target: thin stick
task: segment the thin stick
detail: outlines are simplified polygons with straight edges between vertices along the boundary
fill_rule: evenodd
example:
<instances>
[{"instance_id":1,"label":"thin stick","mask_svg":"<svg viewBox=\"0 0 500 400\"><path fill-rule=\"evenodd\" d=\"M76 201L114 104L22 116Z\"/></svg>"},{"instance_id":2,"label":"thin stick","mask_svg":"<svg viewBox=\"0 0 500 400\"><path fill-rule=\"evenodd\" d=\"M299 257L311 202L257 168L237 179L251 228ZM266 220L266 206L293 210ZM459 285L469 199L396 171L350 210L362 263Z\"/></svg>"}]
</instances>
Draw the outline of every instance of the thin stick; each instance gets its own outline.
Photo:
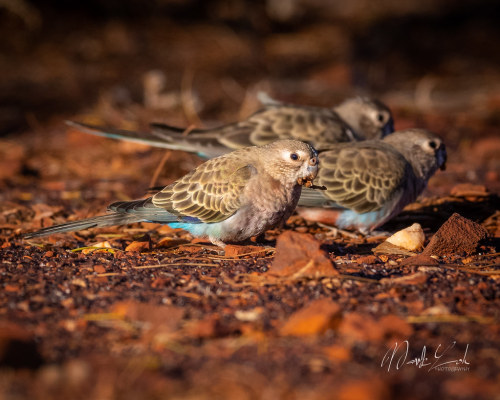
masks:
<instances>
[{"instance_id":1,"label":"thin stick","mask_svg":"<svg viewBox=\"0 0 500 400\"><path fill-rule=\"evenodd\" d=\"M168 160L170 157L172 152L170 151L166 151L163 156L154 173L149 185L150 188L154 187L158 179L160 174L163 169L165 164Z\"/></svg>"},{"instance_id":2,"label":"thin stick","mask_svg":"<svg viewBox=\"0 0 500 400\"><path fill-rule=\"evenodd\" d=\"M134 269L140 269L138 270L145 269L151 269L167 267L174 266L191 266L212 267L218 267L219 265L220 264L210 263L205 263L207 264L201 263L172 263L170 264L165 264L151 265L141 266L131 267Z\"/></svg>"},{"instance_id":3,"label":"thin stick","mask_svg":"<svg viewBox=\"0 0 500 400\"><path fill-rule=\"evenodd\" d=\"M485 324L491 324L495 322L495 319L491 317L476 316L460 315L449 315L433 315L425 316L427 315L415 316L407 316L407 322L412 323L446 323L463 322L467 322L472 321Z\"/></svg>"},{"instance_id":4,"label":"thin stick","mask_svg":"<svg viewBox=\"0 0 500 400\"><path fill-rule=\"evenodd\" d=\"M158 179L160 174L164 167L166 162L168 161L170 157L172 152L170 151L166 151L156 169L150 182L149 186L150 188L154 187ZM186 128L182 134L182 136L187 136L195 127L195 125L191 124Z\"/></svg>"}]
</instances>

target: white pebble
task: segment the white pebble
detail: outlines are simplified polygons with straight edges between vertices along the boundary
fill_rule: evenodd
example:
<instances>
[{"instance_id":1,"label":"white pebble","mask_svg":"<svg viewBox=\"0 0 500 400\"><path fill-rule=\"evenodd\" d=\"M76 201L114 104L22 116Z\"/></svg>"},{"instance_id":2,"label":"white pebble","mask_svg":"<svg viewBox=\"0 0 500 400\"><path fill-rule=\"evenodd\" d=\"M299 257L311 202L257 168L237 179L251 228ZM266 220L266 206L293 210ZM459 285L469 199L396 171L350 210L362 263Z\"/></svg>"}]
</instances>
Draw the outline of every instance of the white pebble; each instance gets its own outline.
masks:
<instances>
[{"instance_id":1,"label":"white pebble","mask_svg":"<svg viewBox=\"0 0 500 400\"><path fill-rule=\"evenodd\" d=\"M410 251L413 251L417 250L423 246L425 239L425 235L420 224L414 223L413 225L397 232L388 238L386 241L394 245Z\"/></svg>"}]
</instances>

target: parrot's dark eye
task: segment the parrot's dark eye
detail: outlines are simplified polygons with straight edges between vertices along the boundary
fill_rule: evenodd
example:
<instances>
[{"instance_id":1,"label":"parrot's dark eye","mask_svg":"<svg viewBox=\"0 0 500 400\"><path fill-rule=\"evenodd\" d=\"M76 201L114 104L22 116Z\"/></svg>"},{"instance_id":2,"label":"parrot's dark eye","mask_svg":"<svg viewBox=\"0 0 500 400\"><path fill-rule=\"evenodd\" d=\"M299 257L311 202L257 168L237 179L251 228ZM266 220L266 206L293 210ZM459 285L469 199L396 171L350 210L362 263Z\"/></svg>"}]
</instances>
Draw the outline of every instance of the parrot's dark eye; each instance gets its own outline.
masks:
<instances>
[{"instance_id":1,"label":"parrot's dark eye","mask_svg":"<svg viewBox=\"0 0 500 400\"><path fill-rule=\"evenodd\" d=\"M384 115L382 114L378 114L377 118L379 122L384 122Z\"/></svg>"},{"instance_id":2,"label":"parrot's dark eye","mask_svg":"<svg viewBox=\"0 0 500 400\"><path fill-rule=\"evenodd\" d=\"M436 149L437 147L437 143L434 141L430 141L429 143L429 147L433 149Z\"/></svg>"},{"instance_id":3,"label":"parrot's dark eye","mask_svg":"<svg viewBox=\"0 0 500 400\"><path fill-rule=\"evenodd\" d=\"M299 156L295 153L291 153L290 158L295 161L297 161L299 158Z\"/></svg>"}]
</instances>

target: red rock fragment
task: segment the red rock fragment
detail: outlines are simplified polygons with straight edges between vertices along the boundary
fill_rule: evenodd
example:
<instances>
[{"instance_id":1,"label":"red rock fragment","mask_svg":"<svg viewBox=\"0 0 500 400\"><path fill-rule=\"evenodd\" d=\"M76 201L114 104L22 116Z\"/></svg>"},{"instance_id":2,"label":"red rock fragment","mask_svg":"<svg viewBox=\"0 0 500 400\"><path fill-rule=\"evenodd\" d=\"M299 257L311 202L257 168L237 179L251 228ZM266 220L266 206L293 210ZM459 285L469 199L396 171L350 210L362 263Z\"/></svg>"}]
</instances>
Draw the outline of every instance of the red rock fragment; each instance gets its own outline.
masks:
<instances>
[{"instance_id":1,"label":"red rock fragment","mask_svg":"<svg viewBox=\"0 0 500 400\"><path fill-rule=\"evenodd\" d=\"M368 315L357 313L350 313L345 315L338 329L340 334L345 337L347 341L354 342L379 342L385 340L402 339L406 339L412 334L413 330L412 326L403 319L395 315L388 315L383 317L378 321Z\"/></svg>"},{"instance_id":2,"label":"red rock fragment","mask_svg":"<svg viewBox=\"0 0 500 400\"><path fill-rule=\"evenodd\" d=\"M251 253L252 255L256 255L259 253L263 254L267 251L264 247L258 246L251 246L253 245L245 246L228 244L224 249L225 253L225 256L230 257L237 257Z\"/></svg>"},{"instance_id":3,"label":"red rock fragment","mask_svg":"<svg viewBox=\"0 0 500 400\"><path fill-rule=\"evenodd\" d=\"M172 332L176 330L184 315L184 311L182 308L173 306L159 305L152 303L145 303L133 301L125 301L117 303L113 306L113 313L129 321L138 321L146 323L145 328L155 331L168 332Z\"/></svg>"},{"instance_id":4,"label":"red rock fragment","mask_svg":"<svg viewBox=\"0 0 500 400\"><path fill-rule=\"evenodd\" d=\"M168 248L177 247L181 245L189 243L189 241L185 239L168 237L161 238L155 247L157 248L161 247L164 248Z\"/></svg>"},{"instance_id":5,"label":"red rock fragment","mask_svg":"<svg viewBox=\"0 0 500 400\"><path fill-rule=\"evenodd\" d=\"M483 185L476 185L468 183L462 183L453 187L450 192L451 195L457 197L484 197L489 195L487 188Z\"/></svg>"},{"instance_id":6,"label":"red rock fragment","mask_svg":"<svg viewBox=\"0 0 500 400\"><path fill-rule=\"evenodd\" d=\"M380 284L387 284L392 285L390 284L405 285L420 285L426 282L428 277L424 272L419 272L412 274L408 275L404 275L400 277L390 278L384 278L380 280Z\"/></svg>"},{"instance_id":7,"label":"red rock fragment","mask_svg":"<svg viewBox=\"0 0 500 400\"><path fill-rule=\"evenodd\" d=\"M178 249L179 251L191 253L198 253L204 250L205 249L203 246L189 245L180 245Z\"/></svg>"},{"instance_id":8,"label":"red rock fragment","mask_svg":"<svg viewBox=\"0 0 500 400\"><path fill-rule=\"evenodd\" d=\"M145 251L150 249L150 242L148 241L134 241L128 245L125 249L125 251L130 252L140 252Z\"/></svg>"},{"instance_id":9,"label":"red rock fragment","mask_svg":"<svg viewBox=\"0 0 500 400\"><path fill-rule=\"evenodd\" d=\"M332 361L339 362L343 362L351 360L352 356L350 349L347 348L343 346L337 345L330 345L332 346L325 347L323 350L326 356Z\"/></svg>"},{"instance_id":10,"label":"red rock fragment","mask_svg":"<svg viewBox=\"0 0 500 400\"><path fill-rule=\"evenodd\" d=\"M439 229L421 254L426 255L438 255L459 254L463 253L470 254L475 252L479 242L487 237L487 232L485 228L478 224L461 216L455 212Z\"/></svg>"},{"instance_id":11,"label":"red rock fragment","mask_svg":"<svg viewBox=\"0 0 500 400\"><path fill-rule=\"evenodd\" d=\"M102 265L94 265L93 268L94 272L95 272L99 274L105 273L106 272L106 268Z\"/></svg>"},{"instance_id":12,"label":"red rock fragment","mask_svg":"<svg viewBox=\"0 0 500 400\"><path fill-rule=\"evenodd\" d=\"M155 289L157 289L167 287L169 286L172 280L169 278L158 277L151 282L151 287Z\"/></svg>"},{"instance_id":13,"label":"red rock fragment","mask_svg":"<svg viewBox=\"0 0 500 400\"><path fill-rule=\"evenodd\" d=\"M4 292L9 292L14 293L19 291L19 286L14 284L8 284L4 286L3 289Z\"/></svg>"},{"instance_id":14,"label":"red rock fragment","mask_svg":"<svg viewBox=\"0 0 500 400\"><path fill-rule=\"evenodd\" d=\"M370 264L368 265L375 264L378 260L378 258L376 256L372 255L366 255L368 256L363 256L356 259L356 263L361 264Z\"/></svg>"},{"instance_id":15,"label":"red rock fragment","mask_svg":"<svg viewBox=\"0 0 500 400\"><path fill-rule=\"evenodd\" d=\"M284 336L305 336L316 335L325 333L329 329L335 329L340 322L341 316L341 309L338 304L329 299L322 299L313 301L291 315L290 317L280 329L280 334Z\"/></svg>"},{"instance_id":16,"label":"red rock fragment","mask_svg":"<svg viewBox=\"0 0 500 400\"><path fill-rule=\"evenodd\" d=\"M316 277L334 276L338 275L338 271L334 268L334 264L320 248L321 243L315 239L312 235L290 231L286 231L278 237L276 247L275 257L270 268L270 273L281 276L302 277Z\"/></svg>"},{"instance_id":17,"label":"red rock fragment","mask_svg":"<svg viewBox=\"0 0 500 400\"><path fill-rule=\"evenodd\" d=\"M420 254L415 256L407 258L401 261L400 265L408 265L427 266L438 266L439 262L435 259L427 255Z\"/></svg>"},{"instance_id":18,"label":"red rock fragment","mask_svg":"<svg viewBox=\"0 0 500 400\"><path fill-rule=\"evenodd\" d=\"M390 398L390 391L386 383L380 380L380 378L373 377L373 378L367 380L366 378L357 380L351 380L341 385L338 391L338 400L360 400L364 399L377 400L381 400Z\"/></svg>"},{"instance_id":19,"label":"red rock fragment","mask_svg":"<svg viewBox=\"0 0 500 400\"><path fill-rule=\"evenodd\" d=\"M200 338L212 338L217 336L219 332L220 328L220 317L215 314L209 314L200 320L192 321L188 321L183 328L183 335L189 337Z\"/></svg>"},{"instance_id":20,"label":"red rock fragment","mask_svg":"<svg viewBox=\"0 0 500 400\"><path fill-rule=\"evenodd\" d=\"M378 322L383 329L385 337L397 337L406 339L413 333L413 329L412 325L408 323L405 319L393 314L382 316Z\"/></svg>"}]
</instances>

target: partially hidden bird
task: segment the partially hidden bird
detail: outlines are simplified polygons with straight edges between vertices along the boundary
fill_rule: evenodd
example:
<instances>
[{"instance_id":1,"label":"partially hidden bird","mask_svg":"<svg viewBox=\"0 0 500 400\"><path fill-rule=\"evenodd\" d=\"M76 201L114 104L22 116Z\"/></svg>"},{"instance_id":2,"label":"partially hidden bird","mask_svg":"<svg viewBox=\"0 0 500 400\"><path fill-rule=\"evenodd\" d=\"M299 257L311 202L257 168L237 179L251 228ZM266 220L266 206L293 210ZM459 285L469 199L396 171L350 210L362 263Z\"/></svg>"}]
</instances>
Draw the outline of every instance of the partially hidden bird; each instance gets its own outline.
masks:
<instances>
[{"instance_id":1,"label":"partially hidden bird","mask_svg":"<svg viewBox=\"0 0 500 400\"><path fill-rule=\"evenodd\" d=\"M379 101L366 98L350 98L332 109L328 108L288 104L271 101L245 120L210 129L194 129L190 130L159 123L151 123L151 132L136 132L68 121L68 125L72 126L86 133L145 144L156 147L193 152L205 158L212 158L240 148L256 145L263 145L281 139L292 139L307 142L318 150L323 150L335 143L381 138L393 132L393 119L389 108Z\"/></svg>"},{"instance_id":2,"label":"partially hidden bird","mask_svg":"<svg viewBox=\"0 0 500 400\"><path fill-rule=\"evenodd\" d=\"M310 186L317 174L319 162L317 152L308 144L293 140L280 140L267 145L247 147L207 161L198 167L152 196L142 200L115 202L108 207L109 214L45 228L23 236L27 239L57 233L145 221L166 224L174 228L183 228L196 237L206 237L213 243L222 247L228 242L239 242L260 234L266 230L283 224L295 209L303 186Z\"/></svg>"},{"instance_id":3,"label":"partially hidden bird","mask_svg":"<svg viewBox=\"0 0 500 400\"><path fill-rule=\"evenodd\" d=\"M320 153L321 165L316 181L317 185L327 187L324 191L308 189L303 191L298 208L298 213L306 219L334 226L341 229L351 229L366 233L374 230L402 211L405 206L415 201L425 188L429 179L439 169L444 169L447 155L444 143L436 134L422 129L410 129L396 132L380 140L337 144L329 150Z\"/></svg>"}]
</instances>

